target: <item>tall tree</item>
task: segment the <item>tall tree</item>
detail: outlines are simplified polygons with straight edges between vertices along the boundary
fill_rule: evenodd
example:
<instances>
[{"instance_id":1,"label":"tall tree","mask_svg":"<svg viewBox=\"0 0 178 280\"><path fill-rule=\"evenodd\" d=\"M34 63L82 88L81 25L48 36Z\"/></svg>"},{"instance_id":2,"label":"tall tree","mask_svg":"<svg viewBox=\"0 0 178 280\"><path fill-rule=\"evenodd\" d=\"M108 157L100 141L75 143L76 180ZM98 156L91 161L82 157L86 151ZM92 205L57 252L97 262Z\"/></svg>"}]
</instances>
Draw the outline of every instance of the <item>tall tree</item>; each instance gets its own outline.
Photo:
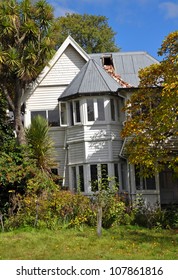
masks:
<instances>
[{"instance_id":1,"label":"tall tree","mask_svg":"<svg viewBox=\"0 0 178 280\"><path fill-rule=\"evenodd\" d=\"M34 1L28 0L17 1L19 0L1 0L0 3L0 90L7 100L10 107L14 114L15 131L16 131L18 142L22 145L25 141L25 136L21 116L21 110L22 102L25 91L28 87L36 78L48 61L52 54L52 49L53 51L55 43L54 36L54 30L55 26L54 22L53 9L45 0Z\"/></svg>"},{"instance_id":2,"label":"tall tree","mask_svg":"<svg viewBox=\"0 0 178 280\"><path fill-rule=\"evenodd\" d=\"M162 170L166 163L178 173L178 114L178 30L169 34L164 40L158 53L159 55L163 56L163 60L158 64L154 64L140 71L139 75L140 79L139 89L132 95L126 107L128 114L127 120L122 132L122 137L129 137L126 149L130 163L141 165L147 174Z\"/></svg>"},{"instance_id":3,"label":"tall tree","mask_svg":"<svg viewBox=\"0 0 178 280\"><path fill-rule=\"evenodd\" d=\"M114 38L115 34L116 34L108 24L108 19L104 16L100 16L85 14L82 15L78 14L66 14L65 16L58 18L57 23L59 29L58 44L61 45L68 35L71 35L87 53L110 52L119 51L119 48L115 45Z\"/></svg>"}]
</instances>

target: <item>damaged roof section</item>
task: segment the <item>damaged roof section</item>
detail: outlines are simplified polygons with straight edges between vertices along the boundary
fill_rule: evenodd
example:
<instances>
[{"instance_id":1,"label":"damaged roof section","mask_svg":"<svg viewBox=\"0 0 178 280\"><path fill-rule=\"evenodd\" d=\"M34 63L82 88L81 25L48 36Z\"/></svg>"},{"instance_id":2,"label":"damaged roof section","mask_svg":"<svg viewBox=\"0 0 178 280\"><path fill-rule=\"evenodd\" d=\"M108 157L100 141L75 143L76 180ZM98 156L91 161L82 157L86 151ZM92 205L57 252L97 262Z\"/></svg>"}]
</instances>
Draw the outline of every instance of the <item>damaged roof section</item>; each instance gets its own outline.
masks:
<instances>
[{"instance_id":1,"label":"damaged roof section","mask_svg":"<svg viewBox=\"0 0 178 280\"><path fill-rule=\"evenodd\" d=\"M106 53L90 54L90 57L96 61L100 66L106 68L106 69L119 84L126 88L127 87L138 87L139 83L138 71L152 64L158 63L159 62L147 53L145 52L117 52L115 53ZM109 65L109 56L110 58L111 63Z\"/></svg>"}]
</instances>

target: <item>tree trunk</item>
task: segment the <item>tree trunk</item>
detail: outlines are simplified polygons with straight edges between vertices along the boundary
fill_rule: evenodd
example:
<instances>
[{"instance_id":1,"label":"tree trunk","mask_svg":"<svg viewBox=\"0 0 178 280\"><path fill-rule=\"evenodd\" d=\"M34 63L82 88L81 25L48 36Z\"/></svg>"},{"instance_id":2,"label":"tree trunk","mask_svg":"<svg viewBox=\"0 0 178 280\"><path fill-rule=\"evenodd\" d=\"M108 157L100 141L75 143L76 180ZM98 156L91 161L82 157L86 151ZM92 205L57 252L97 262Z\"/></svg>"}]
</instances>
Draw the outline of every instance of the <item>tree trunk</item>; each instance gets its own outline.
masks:
<instances>
[{"instance_id":1,"label":"tree trunk","mask_svg":"<svg viewBox=\"0 0 178 280\"><path fill-rule=\"evenodd\" d=\"M26 143L25 138L25 134L24 127L22 122L21 113L21 107L20 105L20 109L18 105L18 107L15 107L14 116L14 120L15 130L17 137L17 141L19 145L22 145Z\"/></svg>"},{"instance_id":2,"label":"tree trunk","mask_svg":"<svg viewBox=\"0 0 178 280\"><path fill-rule=\"evenodd\" d=\"M98 207L97 218L97 233L98 237L101 237L102 233L102 206L99 205Z\"/></svg>"},{"instance_id":3,"label":"tree trunk","mask_svg":"<svg viewBox=\"0 0 178 280\"><path fill-rule=\"evenodd\" d=\"M21 106L22 106L21 102L22 98L23 90L21 83L17 80L15 85L14 108L14 121L15 129L17 137L17 141L19 145L22 145L26 143L25 138L25 134L24 127L22 121Z\"/></svg>"}]
</instances>

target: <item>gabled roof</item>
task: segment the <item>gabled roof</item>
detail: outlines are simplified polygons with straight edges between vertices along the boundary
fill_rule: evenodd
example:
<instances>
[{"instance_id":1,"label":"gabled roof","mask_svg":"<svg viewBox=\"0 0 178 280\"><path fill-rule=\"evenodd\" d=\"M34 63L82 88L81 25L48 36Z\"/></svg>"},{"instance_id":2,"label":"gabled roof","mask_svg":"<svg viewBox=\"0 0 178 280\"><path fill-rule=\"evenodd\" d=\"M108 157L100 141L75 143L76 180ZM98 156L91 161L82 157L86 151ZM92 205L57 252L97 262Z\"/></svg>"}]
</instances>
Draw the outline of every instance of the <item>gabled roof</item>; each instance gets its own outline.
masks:
<instances>
[{"instance_id":1,"label":"gabled roof","mask_svg":"<svg viewBox=\"0 0 178 280\"><path fill-rule=\"evenodd\" d=\"M73 38L69 35L63 43L56 52L52 58L49 62L48 65L46 65L40 74L35 81L27 91L25 97L23 98L26 98L26 95L30 94L28 93L32 94L37 87L38 86L39 86L42 81L43 80L54 65L64 52L70 44L82 57L83 57L86 62L90 59L89 55L83 50Z\"/></svg>"},{"instance_id":2,"label":"gabled roof","mask_svg":"<svg viewBox=\"0 0 178 280\"><path fill-rule=\"evenodd\" d=\"M76 96L86 95L105 94L116 93L118 89L123 87L117 83L102 67L98 65L96 61L92 59L90 59L83 67L76 77L73 80L70 84L65 90L58 100L64 100L69 99Z\"/></svg>"},{"instance_id":3,"label":"gabled roof","mask_svg":"<svg viewBox=\"0 0 178 280\"><path fill-rule=\"evenodd\" d=\"M140 51L136 52L124 52L106 53L102 53L90 54L90 57L96 61L100 66L103 66L103 57L108 57L108 56L112 57L114 69L116 74L119 74L123 81L134 87L138 87L139 83L138 72L139 70L149 66L152 64L159 63L156 59L151 56L146 52Z\"/></svg>"}]
</instances>

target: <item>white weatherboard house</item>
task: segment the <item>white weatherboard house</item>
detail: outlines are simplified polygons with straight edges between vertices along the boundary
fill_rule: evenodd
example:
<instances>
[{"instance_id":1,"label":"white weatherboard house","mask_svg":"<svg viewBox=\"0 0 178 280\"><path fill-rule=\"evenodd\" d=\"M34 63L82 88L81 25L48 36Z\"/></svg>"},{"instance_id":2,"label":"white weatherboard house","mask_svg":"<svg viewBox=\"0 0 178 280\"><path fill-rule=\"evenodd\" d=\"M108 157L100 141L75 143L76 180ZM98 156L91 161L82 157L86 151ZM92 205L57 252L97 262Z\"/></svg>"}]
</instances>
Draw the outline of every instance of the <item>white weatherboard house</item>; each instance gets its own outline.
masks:
<instances>
[{"instance_id":1,"label":"white weatherboard house","mask_svg":"<svg viewBox=\"0 0 178 280\"><path fill-rule=\"evenodd\" d=\"M24 123L26 127L30 125L31 120L34 116L39 114L46 118L51 126L50 133L55 143L55 156L58 163L58 167L55 171L63 177L63 186L68 187L74 191L79 185L83 193L87 194L91 194L93 190L92 181L96 180L99 176L104 176L115 177L119 184L119 191L128 193L130 199L134 199L137 193L142 193L146 201L153 203L159 202L163 204L178 202L178 182L173 180L170 171L167 170L150 179L138 178L134 166L128 164L127 160L123 155L124 142L120 135L124 120L125 114L122 109L126 99L128 99L134 88L138 88L138 70L154 63L159 62L145 52L128 52L106 53L93 54L89 55L69 36L62 45L38 78L34 86L26 95Z\"/></svg>"}]
</instances>

